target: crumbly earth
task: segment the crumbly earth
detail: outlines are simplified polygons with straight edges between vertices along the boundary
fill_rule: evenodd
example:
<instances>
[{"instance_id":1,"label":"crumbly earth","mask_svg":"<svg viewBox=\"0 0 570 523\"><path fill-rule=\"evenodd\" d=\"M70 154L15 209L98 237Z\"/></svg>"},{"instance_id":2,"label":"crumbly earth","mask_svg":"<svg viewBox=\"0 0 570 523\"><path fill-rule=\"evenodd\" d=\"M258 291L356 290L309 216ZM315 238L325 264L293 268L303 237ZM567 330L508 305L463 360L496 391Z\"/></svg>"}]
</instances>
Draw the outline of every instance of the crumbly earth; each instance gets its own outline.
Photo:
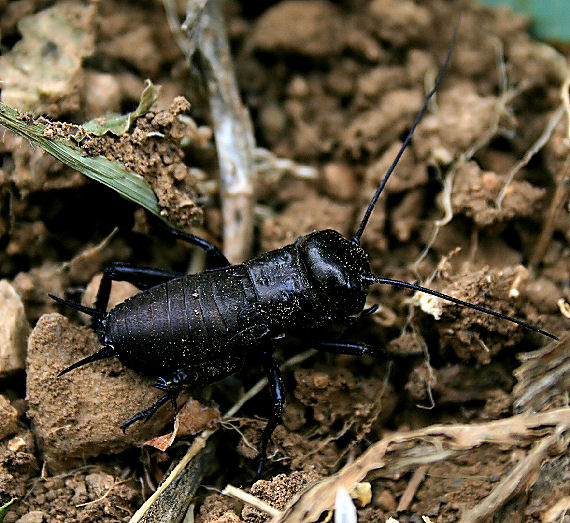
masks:
<instances>
[{"instance_id":1,"label":"crumbly earth","mask_svg":"<svg viewBox=\"0 0 570 523\"><path fill-rule=\"evenodd\" d=\"M318 178L309 181L287 176L274 185L260 180L255 252L278 248L315 229L333 228L348 236L353 234L379 182L393 160L443 60L459 11L461 22L450 67L435 98L378 203L361 241L376 275L421 284L529 322L561 336L570 328L570 215L564 206L568 174L568 119L554 120L562 85L570 74L565 57L528 35L528 20L505 10L492 11L469 0L359 0L337 4L324 0L283 0L264 7L234 0L225 3L228 27L242 99L250 111L258 144L279 156L317 168ZM165 405L158 417L123 434L117 425L159 396L148 381L111 359L86 366L58 379L61 369L99 349L97 338L78 314L49 300L48 292L80 303L83 290L111 260L181 271L200 264L200 257L186 245L161 237L134 206L6 131L0 142L0 278L9 280L23 302L32 331L26 368L1 380L0 505L16 498L3 521L128 521L180 454L176 444L165 452L137 445L167 431L172 411ZM515 376L521 355L545 345L545 338L504 321L388 286L374 287L368 304L380 303L378 311L346 329L322 334L385 348L381 361L321 353L285 371L286 409L270 443L268 466L249 492L280 510L306 484L334 473L385 435L441 423L470 423L507 418L513 414ZM126 137L90 141L91 150L122 162L149 178L170 217L205 222L193 232L218 244L222 235L214 153L203 127L209 125L207 103L173 38L160 1L130 2L97 2L76 30L88 32L94 47L66 82L68 93L42 92L48 117L77 124L109 112L126 112L135 108L147 77L163 87L157 105ZM359 522L378 522L394 516L402 523L420 521L423 515L441 523L458 521L464 510L477 506L530 448L527 442L482 447L426 467L424 479L402 507L414 468L370 476L372 500L358 510ZM259 522L269 520L265 513L211 491L251 484L259 439L270 407L266 390L250 401L219 431L215 456L193 501L197 522ZM528 487L500 508L502 521L546 521L545 512L570 493L567 449L561 448L534 472ZM254 355L238 375L194 393L201 402L226 410L263 375ZM9 53L20 39L19 23L60 1L0 2L1 53ZM567 405L567 374L558 373L550 395L542 393L541 410ZM300 339L280 340L276 354L281 361L309 347ZM205 142L188 143L188 126L178 118L188 110ZM543 135L545 144L509 181L509 174ZM73 53L74 46L58 47L53 40L36 47L47 53ZM545 373L563 368L564 354L558 354L555 365L536 366Z\"/></svg>"}]
</instances>

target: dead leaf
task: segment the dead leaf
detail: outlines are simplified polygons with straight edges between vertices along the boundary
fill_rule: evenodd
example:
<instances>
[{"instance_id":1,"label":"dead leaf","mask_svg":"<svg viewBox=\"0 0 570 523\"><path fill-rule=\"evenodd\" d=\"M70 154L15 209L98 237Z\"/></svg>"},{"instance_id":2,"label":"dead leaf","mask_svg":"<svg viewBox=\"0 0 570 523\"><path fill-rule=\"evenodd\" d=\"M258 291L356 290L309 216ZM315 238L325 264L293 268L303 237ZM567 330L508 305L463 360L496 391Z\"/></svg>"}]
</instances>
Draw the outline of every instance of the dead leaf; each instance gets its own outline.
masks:
<instances>
[{"instance_id":1,"label":"dead leaf","mask_svg":"<svg viewBox=\"0 0 570 523\"><path fill-rule=\"evenodd\" d=\"M186 403L178 412L174 424L174 428L172 432L152 439L145 442L144 445L152 446L159 450L164 451L170 447L175 440L177 436L193 435L206 429L211 428L221 420L221 412L216 408L206 407L194 399L190 399Z\"/></svg>"}]
</instances>

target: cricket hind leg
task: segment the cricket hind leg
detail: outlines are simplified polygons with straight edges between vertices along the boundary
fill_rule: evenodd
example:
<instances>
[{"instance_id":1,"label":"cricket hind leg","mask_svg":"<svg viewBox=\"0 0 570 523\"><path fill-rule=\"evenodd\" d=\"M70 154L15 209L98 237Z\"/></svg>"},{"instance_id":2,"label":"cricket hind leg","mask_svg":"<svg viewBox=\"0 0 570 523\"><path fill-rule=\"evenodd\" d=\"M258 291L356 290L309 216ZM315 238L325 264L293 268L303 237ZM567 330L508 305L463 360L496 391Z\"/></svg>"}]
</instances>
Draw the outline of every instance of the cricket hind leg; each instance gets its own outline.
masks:
<instances>
[{"instance_id":1,"label":"cricket hind leg","mask_svg":"<svg viewBox=\"0 0 570 523\"><path fill-rule=\"evenodd\" d=\"M112 281L126 281L134 285L140 290L144 290L176 278L184 276L184 273L176 272L150 267L145 267L119 262L114 262L105 269L98 290L94 309L104 316L108 305ZM207 268L212 269L226 267L232 265L220 250L213 244L195 235L174 228L156 219L155 224L159 225L161 229L171 236L203 249L207 256ZM100 319L94 318L91 325L95 330L103 324Z\"/></svg>"},{"instance_id":2,"label":"cricket hind leg","mask_svg":"<svg viewBox=\"0 0 570 523\"><path fill-rule=\"evenodd\" d=\"M125 281L131 283L139 289L144 290L184 275L184 273L176 272L150 267L143 267L121 262L115 262L106 267L103 273L95 302L95 309L105 314L108 305L111 288L112 281Z\"/></svg>"},{"instance_id":3,"label":"cricket hind leg","mask_svg":"<svg viewBox=\"0 0 570 523\"><path fill-rule=\"evenodd\" d=\"M175 238L182 240L190 244L198 247L205 251L207 258L206 265L208 269L213 269L226 267L232 265L221 251L220 249L210 242L193 234L177 229L162 221L151 217L152 223L160 230Z\"/></svg>"},{"instance_id":4,"label":"cricket hind leg","mask_svg":"<svg viewBox=\"0 0 570 523\"><path fill-rule=\"evenodd\" d=\"M113 281L126 281L134 285L140 290L144 290L176 278L183 277L184 273L169 271L157 268L140 266L119 262L115 262L105 268L99 287L95 303L95 308L102 316L106 313ZM207 268L221 268L231 265L221 251L213 244L195 235L174 229L163 225L164 229L172 236L199 247L207 253ZM95 317L92 322L92 328L96 329L101 327L101 321Z\"/></svg>"}]
</instances>

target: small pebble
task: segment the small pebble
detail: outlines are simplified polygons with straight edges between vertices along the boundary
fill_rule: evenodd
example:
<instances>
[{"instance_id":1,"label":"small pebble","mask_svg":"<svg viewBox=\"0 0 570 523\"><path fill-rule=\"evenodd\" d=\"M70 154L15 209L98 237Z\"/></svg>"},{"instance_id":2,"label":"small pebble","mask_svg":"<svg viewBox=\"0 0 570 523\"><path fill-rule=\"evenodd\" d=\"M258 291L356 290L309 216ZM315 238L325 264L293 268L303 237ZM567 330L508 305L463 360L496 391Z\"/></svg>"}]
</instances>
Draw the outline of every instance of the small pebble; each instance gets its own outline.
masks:
<instances>
[{"instance_id":1,"label":"small pebble","mask_svg":"<svg viewBox=\"0 0 570 523\"><path fill-rule=\"evenodd\" d=\"M14 372L25 368L25 358L27 339L30 332L30 328L25 315L24 307L19 295L11 284L6 280L0 280L0 317L2 320L0 323L0 377L8 375Z\"/></svg>"},{"instance_id":2,"label":"small pebble","mask_svg":"<svg viewBox=\"0 0 570 523\"><path fill-rule=\"evenodd\" d=\"M16 523L43 523L46 519L46 514L41 511L31 511L16 521Z\"/></svg>"},{"instance_id":3,"label":"small pebble","mask_svg":"<svg viewBox=\"0 0 570 523\"><path fill-rule=\"evenodd\" d=\"M345 201L351 201L356 197L358 190L358 186L355 177L354 172L351 167L346 164L336 162L332 162L325 165L323 169L323 179L326 192L331 196L337 199Z\"/></svg>"},{"instance_id":4,"label":"small pebble","mask_svg":"<svg viewBox=\"0 0 570 523\"><path fill-rule=\"evenodd\" d=\"M397 505L396 500L394 496L390 490L384 489L376 498L376 505L380 507L383 511L394 511Z\"/></svg>"}]
</instances>

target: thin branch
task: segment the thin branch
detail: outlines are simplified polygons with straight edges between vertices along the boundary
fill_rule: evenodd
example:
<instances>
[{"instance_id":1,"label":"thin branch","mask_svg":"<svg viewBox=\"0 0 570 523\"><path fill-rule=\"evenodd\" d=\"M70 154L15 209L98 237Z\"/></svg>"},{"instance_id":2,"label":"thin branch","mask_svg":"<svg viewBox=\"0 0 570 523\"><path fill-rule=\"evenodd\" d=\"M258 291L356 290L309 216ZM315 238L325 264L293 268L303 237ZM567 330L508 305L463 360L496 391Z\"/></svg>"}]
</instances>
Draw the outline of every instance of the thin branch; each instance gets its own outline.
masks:
<instances>
[{"instance_id":1,"label":"thin branch","mask_svg":"<svg viewBox=\"0 0 570 523\"><path fill-rule=\"evenodd\" d=\"M248 111L242 103L234 73L229 45L226 34L221 4L220 0L210 0L205 7L199 22L198 45L199 52L205 63L202 72L209 99L212 122L215 136L220 173L223 218L224 222L224 252L230 261L239 262L248 258L251 251L253 238L253 210L255 181L254 156L255 142L252 125ZM185 26L189 32L191 25L186 23Z\"/></svg>"},{"instance_id":2,"label":"thin branch","mask_svg":"<svg viewBox=\"0 0 570 523\"><path fill-rule=\"evenodd\" d=\"M267 513L273 517L277 517L281 515L281 511L276 509L264 501L238 488L228 484L222 492L222 494L233 497L242 501L254 507L263 512Z\"/></svg>"},{"instance_id":3,"label":"thin branch","mask_svg":"<svg viewBox=\"0 0 570 523\"><path fill-rule=\"evenodd\" d=\"M461 518L461 523L481 523L490 519L494 513L518 492L531 486L536 479L536 471L539 470L542 463L549 455L552 448L558 445L564 431L561 426L556 432L541 441L525 456L520 459L517 465L493 490L483 501L471 509L464 512Z\"/></svg>"},{"instance_id":4,"label":"thin branch","mask_svg":"<svg viewBox=\"0 0 570 523\"><path fill-rule=\"evenodd\" d=\"M561 120L565 110L563 106L559 106L548 122L545 128L539 137L531 146L524 155L510 170L506 178L502 188L495 202L496 209L500 209L503 200L507 192L508 188L514 177L523 167L527 165L534 155L538 153L546 144L549 140L556 126Z\"/></svg>"},{"instance_id":5,"label":"thin branch","mask_svg":"<svg viewBox=\"0 0 570 523\"><path fill-rule=\"evenodd\" d=\"M561 90L561 96L562 102L567 118L567 140L570 141L570 75L568 75L563 83Z\"/></svg>"},{"instance_id":6,"label":"thin branch","mask_svg":"<svg viewBox=\"0 0 570 523\"><path fill-rule=\"evenodd\" d=\"M256 171L254 163L255 140L250 115L241 100L234 72L231 54L226 32L221 0L188 0L186 7L186 17L183 23L179 22L174 0L162 0L173 37L185 56L188 65L192 70L194 54L200 54L200 73L207 93L218 156L222 210L224 225L223 240L225 256L232 262L240 262L249 257L253 240L253 233Z\"/></svg>"},{"instance_id":7,"label":"thin branch","mask_svg":"<svg viewBox=\"0 0 570 523\"><path fill-rule=\"evenodd\" d=\"M566 202L570 196L570 151L560 174L556 180L556 188L551 200L546 218L542 228L540 236L531 257L530 262L531 267L536 268L540 263L545 254L552 237L558 216L562 211Z\"/></svg>"},{"instance_id":8,"label":"thin branch","mask_svg":"<svg viewBox=\"0 0 570 523\"><path fill-rule=\"evenodd\" d=\"M350 490L354 484L363 480L369 472L380 469L390 472L396 472L448 459L468 450L485 444L504 445L517 445L530 439L542 438L536 449L537 454L544 455L543 449L552 449L555 441L559 439L561 434L570 430L570 408L562 408L546 412L530 415L520 415L486 423L475 424L435 425L414 431L394 433L387 436L367 449L359 458L336 473L313 484L295 497L280 517L272 519L272 523L307 523L315 520L325 511L333 508L335 494L339 487ZM530 463L537 464L536 455L531 452L527 457ZM422 443L429 445L422 450L418 445Z\"/></svg>"},{"instance_id":9,"label":"thin branch","mask_svg":"<svg viewBox=\"0 0 570 523\"><path fill-rule=\"evenodd\" d=\"M127 479L117 482L115 482L113 477L113 482L103 495L96 499L91 501L75 505L76 508L79 508L89 506L93 504L95 504L107 498L114 488L116 486L127 482L131 480Z\"/></svg>"},{"instance_id":10,"label":"thin branch","mask_svg":"<svg viewBox=\"0 0 570 523\"><path fill-rule=\"evenodd\" d=\"M550 242L555 226L558 217L570 195L570 147L569 153L559 175L556 178L556 187L542 229L539 239L533 252L530 261L530 266L536 268L541 262ZM566 145L570 144L570 74L568 74L561 88L562 111L566 114L568 122Z\"/></svg>"},{"instance_id":11,"label":"thin branch","mask_svg":"<svg viewBox=\"0 0 570 523\"><path fill-rule=\"evenodd\" d=\"M424 465L415 470L404 492L401 497L396 510L398 512L404 511L408 509L419 487L425 478L427 467L428 466Z\"/></svg>"},{"instance_id":12,"label":"thin branch","mask_svg":"<svg viewBox=\"0 0 570 523\"><path fill-rule=\"evenodd\" d=\"M169 475L159 487L145 502L137 511L130 520L129 523L137 523L143 518L153 505L174 480L178 478L178 477L195 456L205 447L208 439L216 430L206 430L196 437L186 454L171 472Z\"/></svg>"}]
</instances>

